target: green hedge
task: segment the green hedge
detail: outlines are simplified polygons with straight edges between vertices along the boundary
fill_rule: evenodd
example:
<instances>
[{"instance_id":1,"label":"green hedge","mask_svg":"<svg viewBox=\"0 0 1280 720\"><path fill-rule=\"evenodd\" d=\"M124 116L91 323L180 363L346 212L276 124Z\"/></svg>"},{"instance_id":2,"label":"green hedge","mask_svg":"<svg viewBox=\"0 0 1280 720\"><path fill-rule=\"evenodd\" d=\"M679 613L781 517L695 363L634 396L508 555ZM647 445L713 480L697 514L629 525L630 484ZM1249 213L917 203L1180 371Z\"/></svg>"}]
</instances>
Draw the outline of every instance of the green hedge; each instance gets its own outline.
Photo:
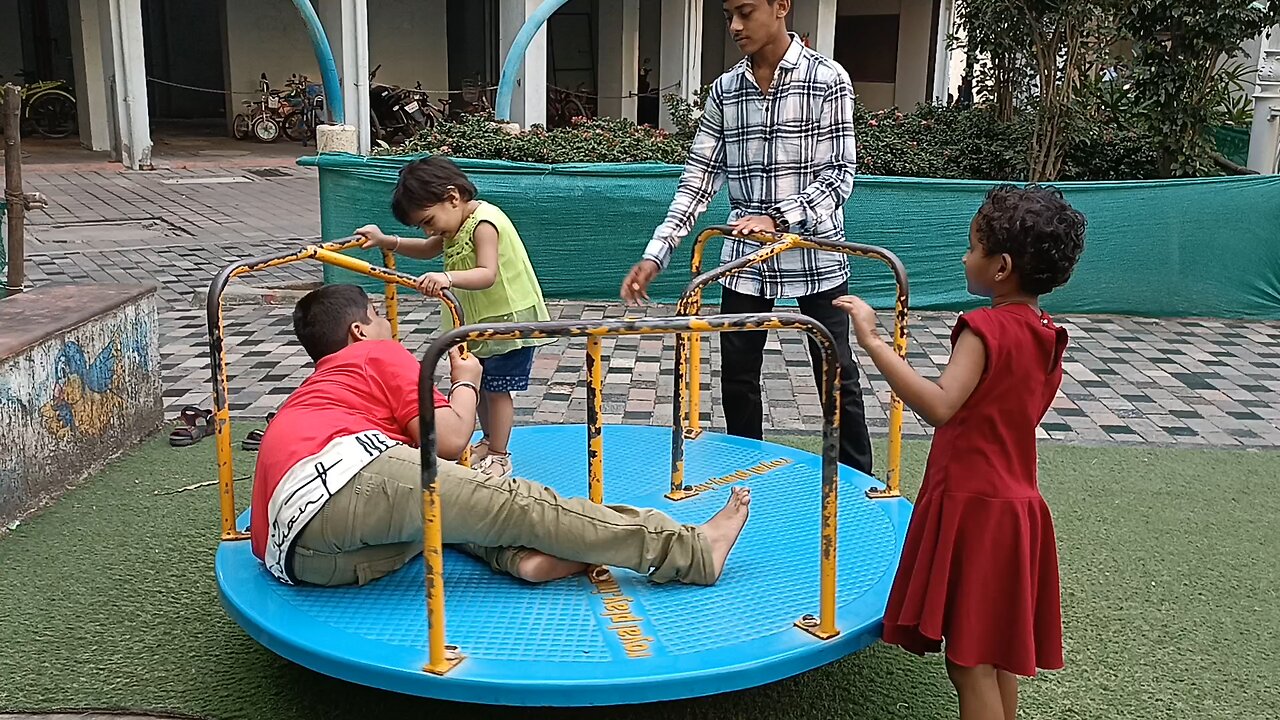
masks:
<instances>
[{"instance_id":1,"label":"green hedge","mask_svg":"<svg viewBox=\"0 0 1280 720\"><path fill-rule=\"evenodd\" d=\"M1029 110L1012 122L1000 122L988 108L923 105L908 113L894 109L871 111L859 104L854 110L860 172L867 175L984 180L1025 180L1028 176L1027 149L1035 119ZM389 157L427 153L478 159L542 164L655 162L679 165L685 161L696 123L693 107L671 100L676 130L669 132L612 118L583 119L566 128L547 129L538 125L513 136L482 116L469 116L457 122L443 123L398 147L378 149L374 154ZM1080 130L1065 159L1062 180L1152 179L1158 176L1157 142L1137 132L1096 123Z\"/></svg>"}]
</instances>

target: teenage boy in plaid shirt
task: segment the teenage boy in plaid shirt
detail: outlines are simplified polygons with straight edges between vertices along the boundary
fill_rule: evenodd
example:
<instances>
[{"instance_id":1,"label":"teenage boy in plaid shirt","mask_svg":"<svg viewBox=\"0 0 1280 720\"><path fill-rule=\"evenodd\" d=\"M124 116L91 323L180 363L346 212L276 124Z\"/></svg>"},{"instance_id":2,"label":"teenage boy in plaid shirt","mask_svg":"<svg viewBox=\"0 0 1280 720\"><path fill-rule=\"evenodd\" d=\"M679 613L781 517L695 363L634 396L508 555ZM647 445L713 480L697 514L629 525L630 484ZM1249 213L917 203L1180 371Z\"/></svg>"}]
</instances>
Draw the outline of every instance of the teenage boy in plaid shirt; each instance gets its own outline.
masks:
<instances>
[{"instance_id":1,"label":"teenage boy in plaid shirt","mask_svg":"<svg viewBox=\"0 0 1280 720\"><path fill-rule=\"evenodd\" d=\"M815 238L844 241L843 206L853 189L856 162L852 84L846 72L835 62L811 50L785 26L792 0L724 0L723 8L730 33L746 58L715 80L669 213L622 284L621 297L631 306L643 301L650 281L667 266L674 251L723 184L728 184L731 207L730 224L739 236L760 232L791 232ZM841 367L840 462L871 475L872 457L857 369L850 352L848 316L832 305L834 299L848 293L849 266L845 255L797 248L723 279L722 313L770 312L778 298L795 298L801 311L824 325L835 336ZM721 334L722 398L729 434L762 439L763 419L760 380L766 331ZM738 237L725 238L721 261L726 263L758 249L759 245ZM809 344L816 378L820 378L820 355L814 343Z\"/></svg>"}]
</instances>

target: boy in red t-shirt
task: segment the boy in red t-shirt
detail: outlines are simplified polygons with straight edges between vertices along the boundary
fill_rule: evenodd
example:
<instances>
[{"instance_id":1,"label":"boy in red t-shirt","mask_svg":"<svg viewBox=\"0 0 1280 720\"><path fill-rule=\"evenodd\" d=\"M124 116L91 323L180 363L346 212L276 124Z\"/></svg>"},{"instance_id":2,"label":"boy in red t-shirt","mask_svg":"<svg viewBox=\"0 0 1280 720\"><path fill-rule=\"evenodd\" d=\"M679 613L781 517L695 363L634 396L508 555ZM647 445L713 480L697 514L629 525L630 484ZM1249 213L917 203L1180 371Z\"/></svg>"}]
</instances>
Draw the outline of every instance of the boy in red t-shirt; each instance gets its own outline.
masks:
<instances>
[{"instance_id":1,"label":"boy in red t-shirt","mask_svg":"<svg viewBox=\"0 0 1280 720\"><path fill-rule=\"evenodd\" d=\"M397 341L362 289L353 285L328 285L305 295L293 312L294 332L316 365L314 373L286 400L264 433L254 480L251 534L254 552L282 582L327 585L364 584L397 570L421 551L422 530L418 401L419 362ZM565 577L592 565L617 566L648 574L654 582L678 581L707 585L716 582L749 514L750 490L734 487L727 505L703 526L683 525L657 510L598 505L583 498L563 498L548 487L520 478L497 478L449 462L459 456L474 433L480 364L473 356L464 358L456 351L450 354L452 385L448 398L433 389L440 462L438 481L443 511L444 542L461 545L496 569L535 583Z\"/></svg>"}]
</instances>

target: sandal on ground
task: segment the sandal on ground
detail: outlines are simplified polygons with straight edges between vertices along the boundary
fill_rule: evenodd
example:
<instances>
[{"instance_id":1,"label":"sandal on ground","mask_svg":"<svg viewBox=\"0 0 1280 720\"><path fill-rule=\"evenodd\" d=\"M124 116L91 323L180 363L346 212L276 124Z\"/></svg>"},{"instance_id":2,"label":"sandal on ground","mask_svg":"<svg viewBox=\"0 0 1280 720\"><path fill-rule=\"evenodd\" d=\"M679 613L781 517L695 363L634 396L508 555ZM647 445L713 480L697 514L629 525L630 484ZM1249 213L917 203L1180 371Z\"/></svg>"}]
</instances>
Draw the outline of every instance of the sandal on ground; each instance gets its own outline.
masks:
<instances>
[{"instance_id":1,"label":"sandal on ground","mask_svg":"<svg viewBox=\"0 0 1280 720\"><path fill-rule=\"evenodd\" d=\"M173 429L169 435L169 444L174 447L185 447L193 445L206 437L214 434L213 411L186 405L179 413L179 420L184 424Z\"/></svg>"},{"instance_id":2,"label":"sandal on ground","mask_svg":"<svg viewBox=\"0 0 1280 720\"><path fill-rule=\"evenodd\" d=\"M263 438L265 433L265 429L255 428L249 432L242 442L242 448L247 451L253 452L259 450ZM274 411L267 414L266 422L269 424L276 414Z\"/></svg>"}]
</instances>

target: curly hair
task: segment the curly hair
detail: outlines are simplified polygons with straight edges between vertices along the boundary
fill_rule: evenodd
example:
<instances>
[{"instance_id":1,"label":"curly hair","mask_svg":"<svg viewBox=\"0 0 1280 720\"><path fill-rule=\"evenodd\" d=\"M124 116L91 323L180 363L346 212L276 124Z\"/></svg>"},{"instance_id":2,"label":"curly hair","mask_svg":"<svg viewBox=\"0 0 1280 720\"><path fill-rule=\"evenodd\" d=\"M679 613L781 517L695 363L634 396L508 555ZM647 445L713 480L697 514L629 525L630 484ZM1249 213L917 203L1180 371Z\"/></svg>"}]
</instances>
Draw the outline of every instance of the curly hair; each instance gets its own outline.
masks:
<instances>
[{"instance_id":1,"label":"curly hair","mask_svg":"<svg viewBox=\"0 0 1280 720\"><path fill-rule=\"evenodd\" d=\"M987 255L1009 254L1023 291L1038 296L1046 294L1068 281L1083 250L1086 222L1084 215L1072 207L1057 188L1032 184L1025 187L1004 184L991 189L976 216L975 229L980 243Z\"/></svg>"}]
</instances>

